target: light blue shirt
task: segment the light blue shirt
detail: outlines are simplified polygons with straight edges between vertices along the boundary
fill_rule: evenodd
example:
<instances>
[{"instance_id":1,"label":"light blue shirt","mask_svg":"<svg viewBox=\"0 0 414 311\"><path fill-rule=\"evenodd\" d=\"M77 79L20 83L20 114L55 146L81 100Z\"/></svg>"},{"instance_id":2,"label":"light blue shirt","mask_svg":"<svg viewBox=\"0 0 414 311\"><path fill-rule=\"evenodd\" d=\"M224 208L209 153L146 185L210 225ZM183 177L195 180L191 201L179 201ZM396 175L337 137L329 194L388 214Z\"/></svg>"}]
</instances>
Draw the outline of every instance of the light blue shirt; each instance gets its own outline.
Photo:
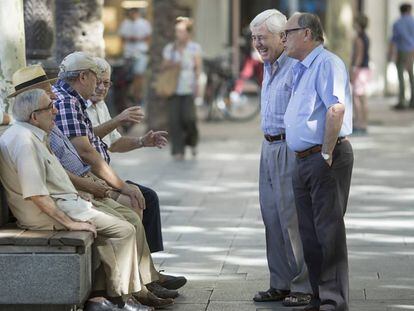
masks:
<instances>
[{"instance_id":1,"label":"light blue shirt","mask_svg":"<svg viewBox=\"0 0 414 311\"><path fill-rule=\"evenodd\" d=\"M285 114L284 120L286 128L286 139L289 147L295 151L303 151L315 145L323 144L325 129L326 114L328 109L338 102L344 104L345 108L345 114L339 136L346 136L352 133L352 99L350 89L349 76L344 63L339 57L325 49L321 44L313 50L303 61L297 63L293 68L293 86L291 98Z\"/></svg>"},{"instance_id":2,"label":"light blue shirt","mask_svg":"<svg viewBox=\"0 0 414 311\"><path fill-rule=\"evenodd\" d=\"M392 41L397 47L398 51L409 52L414 50L414 18L411 14L407 14L402 16L394 23L393 28Z\"/></svg>"},{"instance_id":3,"label":"light blue shirt","mask_svg":"<svg viewBox=\"0 0 414 311\"><path fill-rule=\"evenodd\" d=\"M264 74L261 93L261 127L264 134L271 135L278 135L285 132L285 127L283 118L289 101L292 88L292 71L293 65L297 63L297 61L289 57L284 53L275 61L275 65L265 61L264 68ZM278 67L272 76L272 67L276 65Z\"/></svg>"}]
</instances>

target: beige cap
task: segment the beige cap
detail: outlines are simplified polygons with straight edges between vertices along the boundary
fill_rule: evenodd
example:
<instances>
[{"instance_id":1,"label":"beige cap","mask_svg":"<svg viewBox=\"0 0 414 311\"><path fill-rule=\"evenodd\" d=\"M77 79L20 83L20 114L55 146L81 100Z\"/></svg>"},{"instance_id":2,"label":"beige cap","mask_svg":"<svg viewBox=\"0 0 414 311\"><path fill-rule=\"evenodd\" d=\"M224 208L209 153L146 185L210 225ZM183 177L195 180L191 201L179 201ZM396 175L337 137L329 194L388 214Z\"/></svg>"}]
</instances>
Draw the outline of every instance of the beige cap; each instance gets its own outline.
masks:
<instances>
[{"instance_id":1,"label":"beige cap","mask_svg":"<svg viewBox=\"0 0 414 311\"><path fill-rule=\"evenodd\" d=\"M12 77L12 81L15 92L9 95L8 98L13 97L27 90L35 88L41 84L47 82L52 83L56 81L56 78L49 79L41 65L31 65L33 66L28 66L20 69L15 72Z\"/></svg>"},{"instance_id":2,"label":"beige cap","mask_svg":"<svg viewBox=\"0 0 414 311\"><path fill-rule=\"evenodd\" d=\"M94 57L84 52L76 51L66 56L62 61L59 67L60 70L59 73L60 74L64 72L68 72L84 70L91 70L99 76L100 72L96 63Z\"/></svg>"}]
</instances>

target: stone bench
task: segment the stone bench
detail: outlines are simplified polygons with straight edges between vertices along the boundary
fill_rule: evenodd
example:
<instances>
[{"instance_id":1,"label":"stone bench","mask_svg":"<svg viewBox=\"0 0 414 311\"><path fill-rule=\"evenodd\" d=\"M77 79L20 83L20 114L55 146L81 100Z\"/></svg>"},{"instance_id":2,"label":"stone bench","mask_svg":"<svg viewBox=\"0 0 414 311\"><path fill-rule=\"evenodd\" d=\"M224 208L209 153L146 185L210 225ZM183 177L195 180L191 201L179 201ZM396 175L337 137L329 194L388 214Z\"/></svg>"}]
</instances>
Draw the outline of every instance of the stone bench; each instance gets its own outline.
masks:
<instances>
[{"instance_id":1,"label":"stone bench","mask_svg":"<svg viewBox=\"0 0 414 311\"><path fill-rule=\"evenodd\" d=\"M92 249L93 237L92 233L81 231L38 231L24 230L17 227L15 223L10 223L9 211L4 196L4 192L1 188L0 238L0 310L5 311L74 311L85 302L90 293L92 281Z\"/></svg>"}]
</instances>

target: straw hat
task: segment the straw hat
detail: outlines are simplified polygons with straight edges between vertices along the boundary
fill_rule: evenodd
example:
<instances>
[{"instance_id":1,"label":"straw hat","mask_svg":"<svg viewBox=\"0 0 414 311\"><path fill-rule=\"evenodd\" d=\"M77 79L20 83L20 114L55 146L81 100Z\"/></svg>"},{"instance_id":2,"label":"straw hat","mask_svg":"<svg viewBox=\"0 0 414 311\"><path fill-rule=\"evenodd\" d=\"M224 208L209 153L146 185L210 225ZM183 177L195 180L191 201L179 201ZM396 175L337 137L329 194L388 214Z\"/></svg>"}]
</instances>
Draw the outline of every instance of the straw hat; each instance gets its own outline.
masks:
<instances>
[{"instance_id":1,"label":"straw hat","mask_svg":"<svg viewBox=\"0 0 414 311\"><path fill-rule=\"evenodd\" d=\"M46 82L53 83L57 80L57 78L49 79L43 69L40 65L31 65L33 66L28 66L20 69L15 72L12 77L12 81L15 91L14 93L10 94L7 98L15 97L17 95L29 89L32 89L41 84Z\"/></svg>"}]
</instances>

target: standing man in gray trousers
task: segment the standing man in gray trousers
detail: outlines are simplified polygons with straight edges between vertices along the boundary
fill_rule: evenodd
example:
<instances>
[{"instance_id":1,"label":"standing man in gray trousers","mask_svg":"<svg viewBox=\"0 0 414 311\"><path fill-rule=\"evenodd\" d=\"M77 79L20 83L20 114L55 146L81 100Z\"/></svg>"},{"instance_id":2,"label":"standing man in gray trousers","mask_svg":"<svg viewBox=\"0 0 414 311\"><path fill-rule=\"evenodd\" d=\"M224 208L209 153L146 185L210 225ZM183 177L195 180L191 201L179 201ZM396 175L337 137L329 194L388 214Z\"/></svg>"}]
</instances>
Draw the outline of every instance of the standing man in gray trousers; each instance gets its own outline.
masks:
<instances>
[{"instance_id":1,"label":"standing man in gray trousers","mask_svg":"<svg viewBox=\"0 0 414 311\"><path fill-rule=\"evenodd\" d=\"M250 25L254 46L260 54L264 62L264 76L261 97L261 111L262 121L261 125L264 135L261 155L259 189L261 210L266 232L267 257L270 274L270 288L266 291L260 291L254 296L253 300L258 302L283 300L284 305L289 306L306 305L311 300L311 290L306 266L304 260L302 246L299 233L297 217L292 186L292 174L295 157L293 152L287 148L285 137L285 128L283 119L290 96L292 85L291 68L297 61L285 55L283 42L286 17L274 8L261 13L254 18Z\"/></svg>"},{"instance_id":2,"label":"standing man in gray trousers","mask_svg":"<svg viewBox=\"0 0 414 311\"><path fill-rule=\"evenodd\" d=\"M313 311L348 311L348 263L345 227L343 218L346 211L353 165L353 153L351 145L346 136L352 133L352 102L349 75L343 61L337 56L324 48L323 28L317 15L307 13L295 13L287 22L285 32L285 53L300 61L293 66L293 87L288 107L285 114L286 138L289 147L296 152L296 167L293 176L293 184L301 237L313 292L313 298L310 304L302 310Z\"/></svg>"}]
</instances>

